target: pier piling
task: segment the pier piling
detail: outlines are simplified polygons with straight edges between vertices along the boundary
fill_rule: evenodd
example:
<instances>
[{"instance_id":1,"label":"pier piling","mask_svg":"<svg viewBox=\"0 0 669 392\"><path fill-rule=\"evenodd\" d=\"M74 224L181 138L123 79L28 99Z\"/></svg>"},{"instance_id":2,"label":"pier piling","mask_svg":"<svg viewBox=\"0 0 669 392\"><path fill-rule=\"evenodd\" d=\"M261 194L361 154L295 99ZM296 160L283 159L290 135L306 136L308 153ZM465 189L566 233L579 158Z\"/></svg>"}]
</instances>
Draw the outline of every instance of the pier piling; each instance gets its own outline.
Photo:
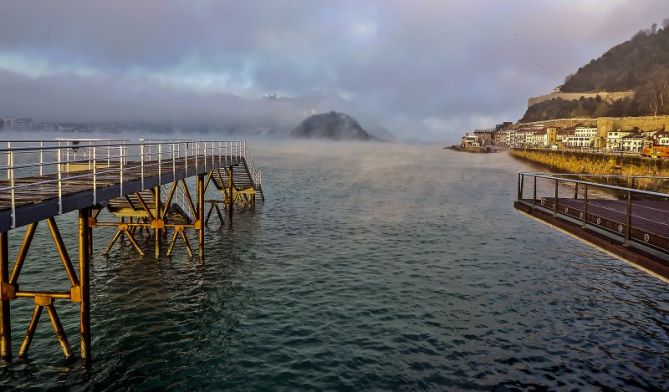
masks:
<instances>
[{"instance_id":1,"label":"pier piling","mask_svg":"<svg viewBox=\"0 0 669 392\"><path fill-rule=\"evenodd\" d=\"M5 360L10 361L12 356L11 345L10 303L11 291L8 275L9 271L8 252L8 236L7 232L0 232L0 239L0 312L0 357Z\"/></svg>"}]
</instances>

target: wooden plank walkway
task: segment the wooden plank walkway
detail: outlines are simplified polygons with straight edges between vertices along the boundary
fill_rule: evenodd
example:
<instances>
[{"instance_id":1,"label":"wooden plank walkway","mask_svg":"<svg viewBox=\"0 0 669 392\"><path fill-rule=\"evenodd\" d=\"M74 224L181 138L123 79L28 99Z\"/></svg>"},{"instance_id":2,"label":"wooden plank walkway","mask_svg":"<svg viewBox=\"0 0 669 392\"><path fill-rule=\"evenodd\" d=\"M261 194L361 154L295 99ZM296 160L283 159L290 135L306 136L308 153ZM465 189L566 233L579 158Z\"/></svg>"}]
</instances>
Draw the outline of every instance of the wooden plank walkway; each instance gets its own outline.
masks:
<instances>
[{"instance_id":1,"label":"wooden plank walkway","mask_svg":"<svg viewBox=\"0 0 669 392\"><path fill-rule=\"evenodd\" d=\"M159 166L157 161L144 162L143 175L140 162L128 161L123 164L123 175L117 161L110 167L97 167L94 186L92 169L65 172L61 173L60 199L58 174L15 178L14 205L16 213L16 228L45 219L49 217L97 205L102 205L113 198L130 194L200 174L206 174L209 170L232 166L243 166L247 170L245 159L236 155L214 156L208 155L205 162L205 156L192 156L187 159L181 157L175 161L163 160ZM12 194L7 188L0 192L0 233L12 229ZM11 180L0 180L0 189L11 187ZM63 204L59 206L59 198Z\"/></svg>"}]
</instances>

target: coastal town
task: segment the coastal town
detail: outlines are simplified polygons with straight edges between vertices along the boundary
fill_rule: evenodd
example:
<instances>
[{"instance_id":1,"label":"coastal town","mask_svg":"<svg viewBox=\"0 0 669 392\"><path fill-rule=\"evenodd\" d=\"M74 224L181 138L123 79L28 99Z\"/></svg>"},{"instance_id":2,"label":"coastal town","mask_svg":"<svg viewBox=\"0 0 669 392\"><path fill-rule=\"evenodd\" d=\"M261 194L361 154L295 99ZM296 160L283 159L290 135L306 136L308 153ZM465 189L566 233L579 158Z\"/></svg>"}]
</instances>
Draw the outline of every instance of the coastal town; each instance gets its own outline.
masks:
<instances>
[{"instance_id":1,"label":"coastal town","mask_svg":"<svg viewBox=\"0 0 669 392\"><path fill-rule=\"evenodd\" d=\"M492 152L507 148L525 148L620 153L658 157L669 157L669 116L646 117L548 120L539 122L514 124L510 122L501 123L490 129L477 129L462 136L460 145L456 149L472 152Z\"/></svg>"}]
</instances>

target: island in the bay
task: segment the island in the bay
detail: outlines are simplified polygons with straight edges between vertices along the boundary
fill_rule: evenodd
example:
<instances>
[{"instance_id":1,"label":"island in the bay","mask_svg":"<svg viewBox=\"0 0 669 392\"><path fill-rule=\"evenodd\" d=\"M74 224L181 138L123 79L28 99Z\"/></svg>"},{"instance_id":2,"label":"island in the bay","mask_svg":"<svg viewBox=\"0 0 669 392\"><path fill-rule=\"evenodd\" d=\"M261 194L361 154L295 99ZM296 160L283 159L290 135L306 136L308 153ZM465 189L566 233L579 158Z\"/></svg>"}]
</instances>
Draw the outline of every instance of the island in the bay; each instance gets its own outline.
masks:
<instances>
[{"instance_id":1,"label":"island in the bay","mask_svg":"<svg viewBox=\"0 0 669 392\"><path fill-rule=\"evenodd\" d=\"M347 140L349 141L358 140L366 141L371 140L381 140L376 137L368 133L359 123L356 119L344 113L333 111L313 115L305 119L292 130L291 136L299 138L340 140L342 141Z\"/></svg>"}]
</instances>

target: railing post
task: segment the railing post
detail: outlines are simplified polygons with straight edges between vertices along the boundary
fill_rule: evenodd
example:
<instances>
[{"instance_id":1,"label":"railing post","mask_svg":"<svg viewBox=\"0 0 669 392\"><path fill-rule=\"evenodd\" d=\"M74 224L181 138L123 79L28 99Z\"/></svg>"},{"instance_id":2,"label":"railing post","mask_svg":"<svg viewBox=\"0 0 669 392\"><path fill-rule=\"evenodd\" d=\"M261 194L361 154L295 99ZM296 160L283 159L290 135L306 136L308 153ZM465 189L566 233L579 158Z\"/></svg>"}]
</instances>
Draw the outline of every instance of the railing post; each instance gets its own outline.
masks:
<instances>
[{"instance_id":1,"label":"railing post","mask_svg":"<svg viewBox=\"0 0 669 392\"><path fill-rule=\"evenodd\" d=\"M554 199L554 203L553 216L557 216L558 212L558 199L559 193L558 195L559 189L559 179L556 178L555 181Z\"/></svg>"},{"instance_id":2,"label":"railing post","mask_svg":"<svg viewBox=\"0 0 669 392\"><path fill-rule=\"evenodd\" d=\"M59 214L62 214L62 167L61 150L60 145L57 150L57 177L58 185L57 183L58 193L58 206Z\"/></svg>"},{"instance_id":3,"label":"railing post","mask_svg":"<svg viewBox=\"0 0 669 392\"><path fill-rule=\"evenodd\" d=\"M184 174L184 178L187 178L188 176L188 142L185 142L184 155L184 169L185 173Z\"/></svg>"},{"instance_id":4,"label":"railing post","mask_svg":"<svg viewBox=\"0 0 669 392\"><path fill-rule=\"evenodd\" d=\"M40 176L43 176L43 162L44 164L43 155L43 141L40 141L40 152L39 156L40 162L39 160L40 166Z\"/></svg>"},{"instance_id":5,"label":"railing post","mask_svg":"<svg viewBox=\"0 0 669 392\"><path fill-rule=\"evenodd\" d=\"M629 246L631 235L632 213L632 194L631 190L628 190L627 195L627 203L626 224L624 246Z\"/></svg>"},{"instance_id":6,"label":"railing post","mask_svg":"<svg viewBox=\"0 0 669 392\"><path fill-rule=\"evenodd\" d=\"M10 179L11 173L10 174L11 160L10 153L8 150L7 155L7 179ZM11 149L11 142L7 142L7 149Z\"/></svg>"},{"instance_id":7,"label":"railing post","mask_svg":"<svg viewBox=\"0 0 669 392\"><path fill-rule=\"evenodd\" d=\"M162 185L162 143L159 143L158 146L158 175L159 183L158 181L159 186Z\"/></svg>"},{"instance_id":8,"label":"railing post","mask_svg":"<svg viewBox=\"0 0 669 392\"><path fill-rule=\"evenodd\" d=\"M574 199L578 199L578 195L579 183L577 182L575 182L575 186Z\"/></svg>"},{"instance_id":9,"label":"railing post","mask_svg":"<svg viewBox=\"0 0 669 392\"><path fill-rule=\"evenodd\" d=\"M96 171L96 147L94 146L92 151L93 167L93 204L97 204L97 192Z\"/></svg>"},{"instance_id":10,"label":"railing post","mask_svg":"<svg viewBox=\"0 0 669 392\"><path fill-rule=\"evenodd\" d=\"M175 147L175 143L172 143L171 146L172 165L172 169L173 173L172 181L176 181L176 164Z\"/></svg>"},{"instance_id":11,"label":"railing post","mask_svg":"<svg viewBox=\"0 0 669 392\"><path fill-rule=\"evenodd\" d=\"M144 183L144 157L145 153L144 144L144 139L140 139L140 166L141 186L142 190L146 189L145 188Z\"/></svg>"},{"instance_id":12,"label":"railing post","mask_svg":"<svg viewBox=\"0 0 669 392\"><path fill-rule=\"evenodd\" d=\"M587 223L588 205L588 184L584 184L584 208L583 217L582 228L585 228Z\"/></svg>"},{"instance_id":13,"label":"railing post","mask_svg":"<svg viewBox=\"0 0 669 392\"><path fill-rule=\"evenodd\" d=\"M195 168L196 176L199 171L198 157L199 153L198 148L198 143L196 140L193 144L194 146L195 164Z\"/></svg>"},{"instance_id":14,"label":"railing post","mask_svg":"<svg viewBox=\"0 0 669 392\"><path fill-rule=\"evenodd\" d=\"M14 151L9 151L10 157L10 188L12 217L12 228L16 228L16 216L15 193L15 180L14 157Z\"/></svg>"},{"instance_id":15,"label":"railing post","mask_svg":"<svg viewBox=\"0 0 669 392\"><path fill-rule=\"evenodd\" d=\"M535 174L533 177L533 206L537 204L537 177Z\"/></svg>"},{"instance_id":16,"label":"railing post","mask_svg":"<svg viewBox=\"0 0 669 392\"><path fill-rule=\"evenodd\" d=\"M119 196L122 197L123 195L123 147L121 144L119 147Z\"/></svg>"}]
</instances>

